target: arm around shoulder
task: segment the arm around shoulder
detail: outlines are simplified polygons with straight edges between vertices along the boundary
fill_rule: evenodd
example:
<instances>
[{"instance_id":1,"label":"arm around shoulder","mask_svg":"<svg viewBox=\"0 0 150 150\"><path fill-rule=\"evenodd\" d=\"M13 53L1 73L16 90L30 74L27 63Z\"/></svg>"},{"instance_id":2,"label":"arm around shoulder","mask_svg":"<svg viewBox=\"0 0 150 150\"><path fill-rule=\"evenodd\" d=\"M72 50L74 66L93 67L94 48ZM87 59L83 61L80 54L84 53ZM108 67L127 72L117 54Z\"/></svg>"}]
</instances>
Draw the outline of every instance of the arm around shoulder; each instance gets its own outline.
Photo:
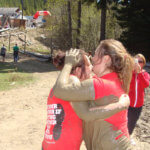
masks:
<instances>
[{"instance_id":1,"label":"arm around shoulder","mask_svg":"<svg viewBox=\"0 0 150 150\"><path fill-rule=\"evenodd\" d=\"M75 111L79 117L80 118L85 121L87 122L90 121L99 120L99 119L103 120L123 110L124 110L128 109L130 102L128 95L124 94L123 93L120 97L118 102L112 103L112 102L109 104L101 106L94 107L90 108L88 102L76 102L72 103L72 105ZM104 100L106 100L106 96L103 100L103 98L101 99L99 104ZM111 102L111 99L112 97L107 96L107 97Z\"/></svg>"},{"instance_id":2,"label":"arm around shoulder","mask_svg":"<svg viewBox=\"0 0 150 150\"><path fill-rule=\"evenodd\" d=\"M66 84L62 85L63 84L59 85L55 85L54 88L54 95L57 97L67 101L81 101L94 100L95 96L95 92L93 84L93 79L89 79L81 82L78 80L80 79L74 78L74 80L72 76L73 81L72 79L72 81Z\"/></svg>"}]
</instances>

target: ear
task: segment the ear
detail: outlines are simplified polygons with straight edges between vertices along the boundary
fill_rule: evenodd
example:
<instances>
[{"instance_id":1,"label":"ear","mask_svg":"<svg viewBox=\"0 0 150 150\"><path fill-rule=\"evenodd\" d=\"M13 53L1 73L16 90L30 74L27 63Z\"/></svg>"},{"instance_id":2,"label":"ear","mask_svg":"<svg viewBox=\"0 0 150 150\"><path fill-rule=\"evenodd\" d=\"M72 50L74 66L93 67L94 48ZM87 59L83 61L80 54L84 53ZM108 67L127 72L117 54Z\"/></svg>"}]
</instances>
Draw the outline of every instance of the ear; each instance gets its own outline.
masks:
<instances>
[{"instance_id":1,"label":"ear","mask_svg":"<svg viewBox=\"0 0 150 150\"><path fill-rule=\"evenodd\" d=\"M103 55L103 60L106 64L110 64L111 62L111 57L109 55L105 55L104 57Z\"/></svg>"}]
</instances>

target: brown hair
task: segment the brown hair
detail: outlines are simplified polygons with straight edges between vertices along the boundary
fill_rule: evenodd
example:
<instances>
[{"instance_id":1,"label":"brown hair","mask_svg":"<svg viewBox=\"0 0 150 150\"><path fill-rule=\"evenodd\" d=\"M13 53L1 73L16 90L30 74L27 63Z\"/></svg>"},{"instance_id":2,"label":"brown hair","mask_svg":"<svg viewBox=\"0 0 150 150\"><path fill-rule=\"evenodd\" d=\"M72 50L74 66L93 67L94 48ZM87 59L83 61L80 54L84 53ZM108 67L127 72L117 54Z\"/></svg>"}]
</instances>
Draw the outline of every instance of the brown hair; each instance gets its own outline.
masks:
<instances>
[{"instance_id":1,"label":"brown hair","mask_svg":"<svg viewBox=\"0 0 150 150\"><path fill-rule=\"evenodd\" d=\"M53 63L57 69L62 70L62 69L64 66L65 56L65 52L61 51L59 51L55 57L53 59Z\"/></svg>"},{"instance_id":2,"label":"brown hair","mask_svg":"<svg viewBox=\"0 0 150 150\"><path fill-rule=\"evenodd\" d=\"M122 87L127 94L129 91L130 82L132 77L133 63L134 62L132 57L131 56L126 50L122 43L116 40L111 39L107 39L100 42L100 44L97 49L99 57L101 58L105 55L109 55L112 63L107 67L113 71L117 73L119 78L122 83Z\"/></svg>"},{"instance_id":3,"label":"brown hair","mask_svg":"<svg viewBox=\"0 0 150 150\"><path fill-rule=\"evenodd\" d=\"M62 70L63 66L64 68L65 58L65 52L61 51L59 51L57 55L54 57L53 62L53 63L57 69ZM82 78L87 76L85 70L85 65L86 67L85 62L86 64L84 55L88 55L84 52L86 51L80 50L80 54L82 55L82 58L78 64L72 68L71 72L72 74L74 70L78 67L82 68L81 69L81 74L79 78L82 79Z\"/></svg>"},{"instance_id":4,"label":"brown hair","mask_svg":"<svg viewBox=\"0 0 150 150\"><path fill-rule=\"evenodd\" d=\"M143 68L146 64L146 60L144 56L145 55L143 55L139 53L140 54L135 55L135 57L140 57L143 61L143 65L144 63Z\"/></svg>"}]
</instances>

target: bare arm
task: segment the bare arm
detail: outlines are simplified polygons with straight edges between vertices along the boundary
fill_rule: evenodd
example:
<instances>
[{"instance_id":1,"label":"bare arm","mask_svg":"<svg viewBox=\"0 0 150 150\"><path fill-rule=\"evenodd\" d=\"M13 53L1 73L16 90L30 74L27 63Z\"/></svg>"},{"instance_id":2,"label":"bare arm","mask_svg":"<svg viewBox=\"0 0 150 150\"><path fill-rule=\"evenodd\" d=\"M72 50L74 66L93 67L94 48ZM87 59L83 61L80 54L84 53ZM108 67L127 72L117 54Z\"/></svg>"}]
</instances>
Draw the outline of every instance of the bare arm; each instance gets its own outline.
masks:
<instances>
[{"instance_id":1,"label":"bare arm","mask_svg":"<svg viewBox=\"0 0 150 150\"><path fill-rule=\"evenodd\" d=\"M89 106L88 102L73 102L72 105L75 111L79 117L85 121L91 121L99 119L103 119L102 120L107 118L123 110L127 109L130 103L129 98L127 95L123 94L119 99L119 100L117 103L115 99L114 103L113 101L114 97L116 99L116 97L109 96L105 97L100 100L99 101L99 105L101 105L101 106L100 106L89 108ZM108 101L109 99L110 103L102 106L101 101L103 105L103 101Z\"/></svg>"},{"instance_id":2,"label":"bare arm","mask_svg":"<svg viewBox=\"0 0 150 150\"><path fill-rule=\"evenodd\" d=\"M53 89L54 91L54 95L57 97L67 101L81 101L94 100L95 96L95 93L93 83L93 79L88 79L81 82L76 80L73 80L70 84L69 80L70 74L72 68L79 60L76 58L78 54L77 51L72 51L74 50L70 51L68 55L66 53L66 56L65 65L60 74Z\"/></svg>"}]
</instances>

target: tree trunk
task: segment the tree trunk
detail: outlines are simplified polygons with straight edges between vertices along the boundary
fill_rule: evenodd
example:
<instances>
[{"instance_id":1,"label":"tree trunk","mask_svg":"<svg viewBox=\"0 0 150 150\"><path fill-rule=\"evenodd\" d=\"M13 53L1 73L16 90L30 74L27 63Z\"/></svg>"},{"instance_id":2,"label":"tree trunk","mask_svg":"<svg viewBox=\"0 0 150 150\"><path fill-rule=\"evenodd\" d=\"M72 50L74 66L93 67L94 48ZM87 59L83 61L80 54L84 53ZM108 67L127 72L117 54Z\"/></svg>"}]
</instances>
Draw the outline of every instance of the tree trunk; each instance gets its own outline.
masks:
<instances>
[{"instance_id":1,"label":"tree trunk","mask_svg":"<svg viewBox=\"0 0 150 150\"><path fill-rule=\"evenodd\" d=\"M76 47L79 48L80 46L80 37L81 23L81 8L82 10L81 4L81 0L79 0L78 3L78 17L77 30L77 34L76 43Z\"/></svg>"},{"instance_id":2,"label":"tree trunk","mask_svg":"<svg viewBox=\"0 0 150 150\"><path fill-rule=\"evenodd\" d=\"M34 0L34 11L37 11L37 4L36 0ZM33 13L33 12L32 11L32 13Z\"/></svg>"},{"instance_id":3,"label":"tree trunk","mask_svg":"<svg viewBox=\"0 0 150 150\"><path fill-rule=\"evenodd\" d=\"M71 11L71 4L70 0L68 0L68 19L69 31L68 30L69 34L68 32L69 36L69 48L73 47L72 46L72 24Z\"/></svg>"},{"instance_id":4,"label":"tree trunk","mask_svg":"<svg viewBox=\"0 0 150 150\"><path fill-rule=\"evenodd\" d=\"M100 33L100 41L105 39L105 35L106 25L106 0L103 0L103 2L101 10L101 20Z\"/></svg>"}]
</instances>

